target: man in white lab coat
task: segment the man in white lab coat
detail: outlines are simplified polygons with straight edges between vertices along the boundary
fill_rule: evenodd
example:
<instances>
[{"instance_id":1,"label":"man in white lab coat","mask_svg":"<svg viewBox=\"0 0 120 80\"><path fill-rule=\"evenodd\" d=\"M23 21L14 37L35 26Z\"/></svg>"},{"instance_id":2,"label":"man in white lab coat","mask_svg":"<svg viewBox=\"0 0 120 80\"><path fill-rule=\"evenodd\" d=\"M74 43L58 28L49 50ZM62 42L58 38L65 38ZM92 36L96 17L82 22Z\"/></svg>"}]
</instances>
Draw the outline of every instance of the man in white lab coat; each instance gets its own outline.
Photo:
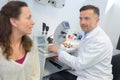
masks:
<instances>
[{"instance_id":1,"label":"man in white lab coat","mask_svg":"<svg viewBox=\"0 0 120 80\"><path fill-rule=\"evenodd\" d=\"M112 72L112 67L111 62L113 50L113 47L111 41L105 32L98 26L99 18L99 9L96 7L92 5L85 5L87 6L83 6L80 10L80 25L82 29L83 30L85 35L81 41L80 44L77 54L79 55L77 57L70 54L61 49L60 49L55 45L50 45L49 47L49 51L54 53L58 54L58 60L59 60L64 63L71 67L71 68L75 70L71 73L67 71L62 71L55 73L50 76L50 80L111 80L113 79Z\"/></svg>"}]
</instances>

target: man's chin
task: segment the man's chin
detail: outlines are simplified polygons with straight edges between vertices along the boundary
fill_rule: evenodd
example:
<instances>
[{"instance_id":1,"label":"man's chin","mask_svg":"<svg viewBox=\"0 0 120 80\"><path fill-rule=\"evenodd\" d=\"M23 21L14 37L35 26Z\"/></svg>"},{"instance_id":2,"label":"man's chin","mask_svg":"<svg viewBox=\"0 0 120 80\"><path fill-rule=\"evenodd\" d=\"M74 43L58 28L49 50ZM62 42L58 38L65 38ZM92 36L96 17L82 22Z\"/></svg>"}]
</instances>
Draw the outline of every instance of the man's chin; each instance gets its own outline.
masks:
<instances>
[{"instance_id":1,"label":"man's chin","mask_svg":"<svg viewBox=\"0 0 120 80\"><path fill-rule=\"evenodd\" d=\"M82 29L82 31L86 32L86 29Z\"/></svg>"}]
</instances>

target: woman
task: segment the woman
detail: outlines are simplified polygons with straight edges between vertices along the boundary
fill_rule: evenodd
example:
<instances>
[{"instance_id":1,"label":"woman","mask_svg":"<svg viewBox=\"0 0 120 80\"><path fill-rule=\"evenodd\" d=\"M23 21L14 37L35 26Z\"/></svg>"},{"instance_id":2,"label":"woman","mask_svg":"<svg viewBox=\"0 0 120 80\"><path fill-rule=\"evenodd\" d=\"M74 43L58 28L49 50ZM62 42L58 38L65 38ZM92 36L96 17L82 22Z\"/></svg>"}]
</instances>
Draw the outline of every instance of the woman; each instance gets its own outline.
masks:
<instances>
[{"instance_id":1,"label":"woman","mask_svg":"<svg viewBox=\"0 0 120 80\"><path fill-rule=\"evenodd\" d=\"M29 36L26 36L31 33L34 23L31 17L31 13L30 10L25 2L19 1L11 1L2 7L2 8L0 12L0 80L39 80L40 76L40 71L39 60L37 52L37 46L36 48L32 46L35 46Z\"/></svg>"}]
</instances>

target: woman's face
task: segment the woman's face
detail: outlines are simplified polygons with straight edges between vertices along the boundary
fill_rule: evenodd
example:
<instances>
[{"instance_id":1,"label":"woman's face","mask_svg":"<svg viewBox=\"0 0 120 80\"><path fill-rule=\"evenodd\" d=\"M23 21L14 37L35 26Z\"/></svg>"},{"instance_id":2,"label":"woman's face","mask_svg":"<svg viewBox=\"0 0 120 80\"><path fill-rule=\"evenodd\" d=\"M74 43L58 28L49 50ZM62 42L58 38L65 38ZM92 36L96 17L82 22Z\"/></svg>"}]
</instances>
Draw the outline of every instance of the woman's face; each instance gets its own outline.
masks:
<instances>
[{"instance_id":1,"label":"woman's face","mask_svg":"<svg viewBox=\"0 0 120 80\"><path fill-rule=\"evenodd\" d=\"M21 9L21 13L18 18L19 19L15 19L15 25L13 26L13 30L16 30L19 34L26 35L31 33L33 25L34 25L34 23L31 17L31 13L29 8L27 7L22 7Z\"/></svg>"}]
</instances>

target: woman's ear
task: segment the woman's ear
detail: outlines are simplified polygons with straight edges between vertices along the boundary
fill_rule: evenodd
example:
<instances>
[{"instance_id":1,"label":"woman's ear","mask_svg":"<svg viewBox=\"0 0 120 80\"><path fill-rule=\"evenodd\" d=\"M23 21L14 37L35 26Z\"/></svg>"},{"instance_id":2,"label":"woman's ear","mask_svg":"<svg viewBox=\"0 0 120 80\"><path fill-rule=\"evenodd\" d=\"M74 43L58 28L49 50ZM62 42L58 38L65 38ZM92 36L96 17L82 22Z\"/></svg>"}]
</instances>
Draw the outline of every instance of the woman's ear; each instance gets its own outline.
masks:
<instances>
[{"instance_id":1,"label":"woman's ear","mask_svg":"<svg viewBox=\"0 0 120 80\"><path fill-rule=\"evenodd\" d=\"M10 22L12 26L17 27L17 20L14 18L10 18Z\"/></svg>"}]
</instances>

